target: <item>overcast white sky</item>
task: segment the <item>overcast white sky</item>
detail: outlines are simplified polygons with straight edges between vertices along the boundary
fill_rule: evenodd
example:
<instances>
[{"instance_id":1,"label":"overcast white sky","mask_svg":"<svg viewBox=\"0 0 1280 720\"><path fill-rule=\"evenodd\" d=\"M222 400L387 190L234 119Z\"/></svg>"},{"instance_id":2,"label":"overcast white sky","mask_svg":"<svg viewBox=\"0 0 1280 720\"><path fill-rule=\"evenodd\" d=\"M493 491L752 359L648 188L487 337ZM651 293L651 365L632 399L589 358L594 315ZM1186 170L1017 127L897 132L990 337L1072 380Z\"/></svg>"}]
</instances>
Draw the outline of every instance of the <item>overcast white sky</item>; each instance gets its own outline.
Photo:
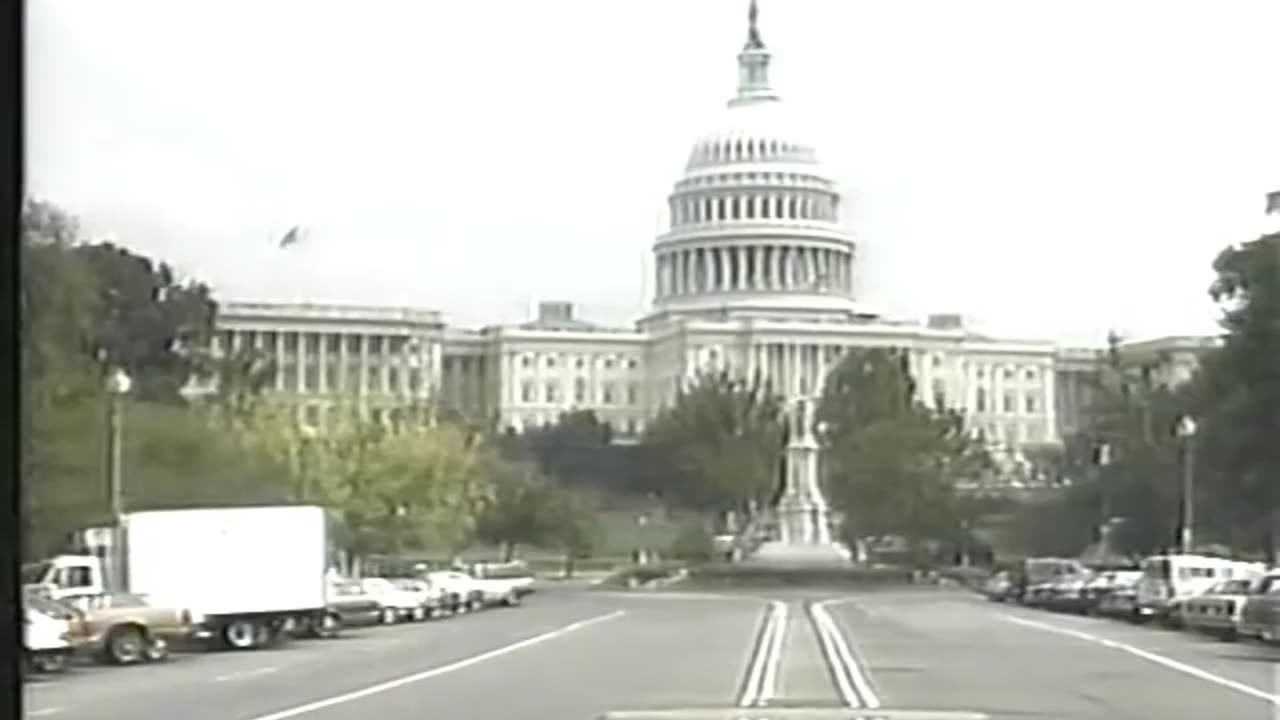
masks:
<instances>
[{"instance_id":1,"label":"overcast white sky","mask_svg":"<svg viewBox=\"0 0 1280 720\"><path fill-rule=\"evenodd\" d=\"M661 224L664 202L693 142L722 108L736 83L735 56L745 37L746 0L470 0L463 2L268 0L30 0L28 47L29 191L79 213L91 235L109 235L212 283L222 298L421 305L443 309L451 322L472 325L523 319L536 299L575 299L592 319L618 323L638 315L650 291L648 249ZM1075 340L1100 338L1111 326L1139 335L1212 330L1215 313L1205 292L1218 249L1258 235L1265 191L1280 189L1280 66L1275 59L1280 4L1274 0L761 0L761 31L774 56L773 84L802 119L820 131L822 156L850 196L851 224L863 243L863 298L894 315L958 310L996 330ZM272 242L295 222L311 227L310 240L287 253Z\"/></svg>"}]
</instances>

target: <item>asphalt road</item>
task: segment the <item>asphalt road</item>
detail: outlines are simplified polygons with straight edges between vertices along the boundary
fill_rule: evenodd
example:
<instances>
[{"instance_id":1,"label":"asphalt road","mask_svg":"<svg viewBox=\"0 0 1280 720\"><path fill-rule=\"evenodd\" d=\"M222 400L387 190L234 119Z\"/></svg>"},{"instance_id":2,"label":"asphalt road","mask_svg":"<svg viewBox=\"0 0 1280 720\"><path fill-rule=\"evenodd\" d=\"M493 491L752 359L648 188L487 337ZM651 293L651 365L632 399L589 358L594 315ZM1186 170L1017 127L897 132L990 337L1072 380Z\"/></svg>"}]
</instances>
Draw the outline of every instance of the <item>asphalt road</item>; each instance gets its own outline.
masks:
<instances>
[{"instance_id":1,"label":"asphalt road","mask_svg":"<svg viewBox=\"0 0 1280 720\"><path fill-rule=\"evenodd\" d=\"M27 686L27 717L63 720L178 718L185 720L319 720L441 718L477 719L595 718L607 710L751 704L855 705L891 709L966 711L970 717L1070 719L1273 718L1279 651L1104 620L1052 614L990 603L958 591L873 592L849 596L808 591L721 595L686 593L607 593L557 588L533 596L524 606L411 625L359 629L338 640L297 642L265 652L178 655L164 664L128 668L78 667L65 676Z\"/></svg>"}]
</instances>

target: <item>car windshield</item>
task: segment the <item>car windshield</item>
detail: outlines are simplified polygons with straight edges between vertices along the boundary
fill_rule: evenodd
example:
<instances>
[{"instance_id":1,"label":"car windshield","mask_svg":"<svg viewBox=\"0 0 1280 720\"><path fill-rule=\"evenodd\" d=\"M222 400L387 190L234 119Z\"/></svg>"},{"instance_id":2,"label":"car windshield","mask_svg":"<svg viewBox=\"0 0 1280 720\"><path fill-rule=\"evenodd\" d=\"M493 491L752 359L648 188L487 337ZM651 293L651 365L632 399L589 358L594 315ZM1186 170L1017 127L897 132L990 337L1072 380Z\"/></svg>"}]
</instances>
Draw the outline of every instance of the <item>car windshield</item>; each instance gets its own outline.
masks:
<instances>
[{"instance_id":1,"label":"car windshield","mask_svg":"<svg viewBox=\"0 0 1280 720\"><path fill-rule=\"evenodd\" d=\"M1252 584L1248 579L1236 579L1229 580L1219 584L1214 591L1219 594L1244 594L1248 593Z\"/></svg>"}]
</instances>

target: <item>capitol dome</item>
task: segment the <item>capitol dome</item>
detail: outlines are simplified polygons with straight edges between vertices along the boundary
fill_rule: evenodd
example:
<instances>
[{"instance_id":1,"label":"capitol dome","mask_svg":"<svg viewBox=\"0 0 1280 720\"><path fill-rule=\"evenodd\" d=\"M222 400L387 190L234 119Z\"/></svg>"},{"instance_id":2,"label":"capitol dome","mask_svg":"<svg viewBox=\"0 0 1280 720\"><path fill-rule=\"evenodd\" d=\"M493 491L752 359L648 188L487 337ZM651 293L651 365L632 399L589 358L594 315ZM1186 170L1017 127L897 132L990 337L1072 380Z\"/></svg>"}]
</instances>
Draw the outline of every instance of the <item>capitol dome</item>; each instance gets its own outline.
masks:
<instances>
[{"instance_id":1,"label":"capitol dome","mask_svg":"<svg viewBox=\"0 0 1280 720\"><path fill-rule=\"evenodd\" d=\"M815 147L804 127L769 85L770 54L760 35L756 2L751 0L747 41L738 55L739 85L715 127L695 140L684 171L668 199L669 227L655 242L655 314L687 316L739 316L847 320L857 315L853 294L854 241L842 224L842 198L837 184L822 170Z\"/></svg>"}]
</instances>

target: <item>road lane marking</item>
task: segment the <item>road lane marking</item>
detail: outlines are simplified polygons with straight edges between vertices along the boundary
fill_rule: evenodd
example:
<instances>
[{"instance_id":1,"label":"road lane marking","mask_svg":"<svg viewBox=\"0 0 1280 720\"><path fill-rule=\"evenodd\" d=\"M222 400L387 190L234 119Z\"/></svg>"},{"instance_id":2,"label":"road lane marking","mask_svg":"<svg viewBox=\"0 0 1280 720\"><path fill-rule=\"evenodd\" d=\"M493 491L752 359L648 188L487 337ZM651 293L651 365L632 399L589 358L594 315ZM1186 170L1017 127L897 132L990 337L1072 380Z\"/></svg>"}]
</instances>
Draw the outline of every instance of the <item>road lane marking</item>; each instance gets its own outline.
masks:
<instances>
[{"instance_id":1,"label":"road lane marking","mask_svg":"<svg viewBox=\"0 0 1280 720\"><path fill-rule=\"evenodd\" d=\"M777 670L781 656L782 642L787 625L787 606L785 602L777 601L770 601L768 610L752 652L748 668L748 672L738 704L741 707L757 706L775 695Z\"/></svg>"},{"instance_id":2,"label":"road lane marking","mask_svg":"<svg viewBox=\"0 0 1280 720\"><path fill-rule=\"evenodd\" d=\"M849 671L836 646L831 636L831 632L820 616L821 608L814 602L809 608L809 619L813 626L813 632L818 634L818 643L822 650L822 658L827 661L827 669L836 685L836 691L840 692L840 696L848 707L860 707L864 704L858 696L858 692L851 680Z\"/></svg>"},{"instance_id":3,"label":"road lane marking","mask_svg":"<svg viewBox=\"0 0 1280 720\"><path fill-rule=\"evenodd\" d=\"M29 710L24 714L28 717L47 717L65 712L67 708L59 706L35 710Z\"/></svg>"},{"instance_id":4,"label":"road lane marking","mask_svg":"<svg viewBox=\"0 0 1280 720\"><path fill-rule=\"evenodd\" d=\"M836 688L846 705L852 708L861 707L861 701L831 637L828 628L824 626L819 616L820 611L817 604L811 604L808 609L812 625L819 641L820 647Z\"/></svg>"},{"instance_id":5,"label":"road lane marking","mask_svg":"<svg viewBox=\"0 0 1280 720\"><path fill-rule=\"evenodd\" d=\"M789 622L787 607L785 602L778 601L774 606L779 614L768 655L760 683L760 692L756 702L762 704L776 696L777 678L783 652L785 638Z\"/></svg>"},{"instance_id":6,"label":"road lane marking","mask_svg":"<svg viewBox=\"0 0 1280 720\"><path fill-rule=\"evenodd\" d=\"M538 635L445 665L374 685L365 688L256 717L250 720L283 720L384 692L481 663L549 640L569 634L587 627L623 616L626 611L616 611L578 621Z\"/></svg>"},{"instance_id":7,"label":"road lane marking","mask_svg":"<svg viewBox=\"0 0 1280 720\"><path fill-rule=\"evenodd\" d=\"M825 636L832 649L826 658L832 665L833 672L837 678L846 677L852 685L853 693L846 693L845 686L838 686L850 707L864 707L870 709L877 709L881 707L881 703L869 679L868 672L858 660L848 641L835 622L826 606L848 600L828 600L812 604L810 610L815 627L819 629L820 638Z\"/></svg>"},{"instance_id":8,"label":"road lane marking","mask_svg":"<svg viewBox=\"0 0 1280 720\"><path fill-rule=\"evenodd\" d=\"M1089 633L1034 620L1022 618L1002 613L1001 617L1010 622L1082 640L1127 653L1165 667L1249 696L1266 701L1276 706L1280 706L1280 696L1260 690L1249 685L1223 677L1197 667L1124 643Z\"/></svg>"},{"instance_id":9,"label":"road lane marking","mask_svg":"<svg viewBox=\"0 0 1280 720\"><path fill-rule=\"evenodd\" d=\"M270 674L278 671L280 669L274 666L242 671L234 672L218 676L214 678L214 682L223 682L242 679Z\"/></svg>"}]
</instances>

